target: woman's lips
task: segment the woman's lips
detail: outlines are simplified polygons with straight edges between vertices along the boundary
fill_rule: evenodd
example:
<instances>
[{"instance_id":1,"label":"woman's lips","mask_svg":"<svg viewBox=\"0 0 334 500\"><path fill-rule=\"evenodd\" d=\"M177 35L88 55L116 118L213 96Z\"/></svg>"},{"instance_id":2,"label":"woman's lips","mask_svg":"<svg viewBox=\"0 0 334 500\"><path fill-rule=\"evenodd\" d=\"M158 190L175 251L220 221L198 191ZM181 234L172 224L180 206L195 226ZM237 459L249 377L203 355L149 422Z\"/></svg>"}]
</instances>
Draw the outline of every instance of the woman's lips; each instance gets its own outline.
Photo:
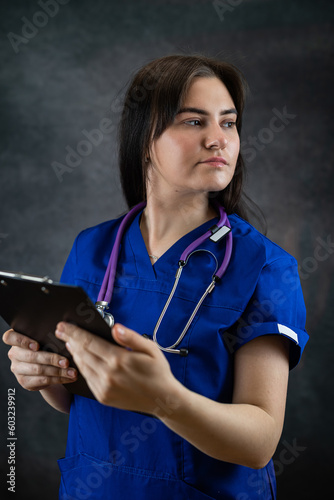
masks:
<instances>
[{"instance_id":1,"label":"woman's lips","mask_svg":"<svg viewBox=\"0 0 334 500\"><path fill-rule=\"evenodd\" d=\"M227 165L227 161L222 157L211 157L209 158L204 160L199 163L209 163L215 166L220 167Z\"/></svg>"}]
</instances>

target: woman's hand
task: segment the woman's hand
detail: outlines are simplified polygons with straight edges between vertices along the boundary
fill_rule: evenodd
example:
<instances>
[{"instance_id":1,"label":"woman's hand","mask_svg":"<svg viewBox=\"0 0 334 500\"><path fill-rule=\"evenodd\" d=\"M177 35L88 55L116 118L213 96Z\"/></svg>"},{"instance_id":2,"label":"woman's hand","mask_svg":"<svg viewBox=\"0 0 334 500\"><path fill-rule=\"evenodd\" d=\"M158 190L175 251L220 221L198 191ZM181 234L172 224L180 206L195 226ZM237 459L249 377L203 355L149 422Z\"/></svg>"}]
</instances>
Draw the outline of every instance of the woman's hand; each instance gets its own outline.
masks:
<instances>
[{"instance_id":1,"label":"woman's hand","mask_svg":"<svg viewBox=\"0 0 334 500\"><path fill-rule=\"evenodd\" d=\"M289 369L289 358L285 340L276 335L260 337L251 341L237 351L235 358L235 379L232 403L220 403L192 391L176 380L171 371L167 360L156 344L133 331L118 324L112 330L112 336L121 347L113 344L73 325L61 322L57 326L56 336L65 342L78 367L98 401L106 405L155 415L168 427L203 452L216 459L255 468L263 468L273 455L282 429Z\"/></svg>"},{"instance_id":2,"label":"woman's hand","mask_svg":"<svg viewBox=\"0 0 334 500\"><path fill-rule=\"evenodd\" d=\"M112 336L121 348L71 324L62 322L57 325L56 336L64 341L77 366L97 400L103 404L123 409L148 413L158 416L164 404L166 412L173 407L172 401L167 397L172 393L171 388L179 383L172 374L168 362L163 354L153 342L133 331L118 324L113 327Z\"/></svg>"},{"instance_id":3,"label":"woman's hand","mask_svg":"<svg viewBox=\"0 0 334 500\"><path fill-rule=\"evenodd\" d=\"M77 376L77 370L69 367L69 360L63 356L53 353L41 351L38 343L30 338L11 329L5 332L3 336L3 342L8 345L12 346L7 355L11 361L11 370L14 374L19 384L25 389L32 391L42 390L53 385L70 383L76 380Z\"/></svg>"}]
</instances>

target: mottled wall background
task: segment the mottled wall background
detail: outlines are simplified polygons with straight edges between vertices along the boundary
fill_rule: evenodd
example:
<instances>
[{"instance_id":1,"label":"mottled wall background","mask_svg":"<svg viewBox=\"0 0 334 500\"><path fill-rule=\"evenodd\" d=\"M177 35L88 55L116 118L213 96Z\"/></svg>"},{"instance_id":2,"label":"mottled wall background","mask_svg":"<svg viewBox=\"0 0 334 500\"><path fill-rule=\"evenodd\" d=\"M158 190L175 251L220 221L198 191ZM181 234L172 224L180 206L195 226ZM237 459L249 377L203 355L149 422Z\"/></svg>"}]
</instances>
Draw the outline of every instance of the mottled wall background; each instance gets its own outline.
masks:
<instances>
[{"instance_id":1,"label":"mottled wall background","mask_svg":"<svg viewBox=\"0 0 334 500\"><path fill-rule=\"evenodd\" d=\"M333 2L321 0L231 0L216 2L202 0L138 1L77 0L2 1L1 5L0 156L0 269L46 274L58 280L74 238L81 229L118 216L125 208L117 173L116 128L119 117L118 97L133 73L148 60L168 54L198 52L227 59L239 66L248 80L251 89L244 122L243 146L249 170L248 191L265 213L268 224L268 236L297 258L308 311L307 325L311 338L300 366L291 373L285 428L275 458L280 500L322 498L330 487L333 464L333 264L333 74ZM54 411L35 393L28 393L19 387L9 369L6 346L1 344L1 483L4 488L8 470L6 441L7 389L16 387L16 494L7 498L26 499L56 499L59 479L56 459L64 455L68 418ZM68 171L57 177L53 162L64 164ZM280 129L272 119L279 113L284 116ZM93 129L103 129L99 137L90 135ZM1 332L7 326L0 320ZM91 143L83 144L89 134Z\"/></svg>"}]
</instances>

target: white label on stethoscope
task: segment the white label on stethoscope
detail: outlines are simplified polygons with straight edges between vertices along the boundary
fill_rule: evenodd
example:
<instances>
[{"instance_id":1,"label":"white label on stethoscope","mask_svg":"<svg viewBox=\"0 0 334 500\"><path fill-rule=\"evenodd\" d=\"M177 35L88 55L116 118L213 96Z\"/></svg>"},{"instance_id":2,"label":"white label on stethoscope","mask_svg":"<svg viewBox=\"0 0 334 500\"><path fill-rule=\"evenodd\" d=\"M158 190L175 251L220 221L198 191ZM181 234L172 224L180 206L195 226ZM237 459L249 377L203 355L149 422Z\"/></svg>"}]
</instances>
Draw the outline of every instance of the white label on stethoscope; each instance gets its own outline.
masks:
<instances>
[{"instance_id":1,"label":"white label on stethoscope","mask_svg":"<svg viewBox=\"0 0 334 500\"><path fill-rule=\"evenodd\" d=\"M220 228L214 233L210 236L210 240L214 242L217 242L221 239L232 230L227 226L223 226Z\"/></svg>"}]
</instances>

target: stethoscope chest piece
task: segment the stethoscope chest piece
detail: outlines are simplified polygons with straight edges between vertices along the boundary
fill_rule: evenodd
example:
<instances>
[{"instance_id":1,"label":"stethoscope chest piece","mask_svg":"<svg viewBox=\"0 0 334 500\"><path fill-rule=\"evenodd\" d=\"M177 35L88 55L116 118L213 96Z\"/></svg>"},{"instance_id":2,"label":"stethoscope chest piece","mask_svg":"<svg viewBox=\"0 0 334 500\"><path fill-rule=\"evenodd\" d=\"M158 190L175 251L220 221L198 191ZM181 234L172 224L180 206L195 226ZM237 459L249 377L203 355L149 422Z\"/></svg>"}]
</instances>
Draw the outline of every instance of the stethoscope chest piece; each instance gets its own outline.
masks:
<instances>
[{"instance_id":1,"label":"stethoscope chest piece","mask_svg":"<svg viewBox=\"0 0 334 500\"><path fill-rule=\"evenodd\" d=\"M95 304L96 307L98 311L104 319L108 325L109 327L113 327L115 322L114 319L113 315L110 313L106 312L106 309L109 309L109 305L108 302L104 301L97 301Z\"/></svg>"}]
</instances>

